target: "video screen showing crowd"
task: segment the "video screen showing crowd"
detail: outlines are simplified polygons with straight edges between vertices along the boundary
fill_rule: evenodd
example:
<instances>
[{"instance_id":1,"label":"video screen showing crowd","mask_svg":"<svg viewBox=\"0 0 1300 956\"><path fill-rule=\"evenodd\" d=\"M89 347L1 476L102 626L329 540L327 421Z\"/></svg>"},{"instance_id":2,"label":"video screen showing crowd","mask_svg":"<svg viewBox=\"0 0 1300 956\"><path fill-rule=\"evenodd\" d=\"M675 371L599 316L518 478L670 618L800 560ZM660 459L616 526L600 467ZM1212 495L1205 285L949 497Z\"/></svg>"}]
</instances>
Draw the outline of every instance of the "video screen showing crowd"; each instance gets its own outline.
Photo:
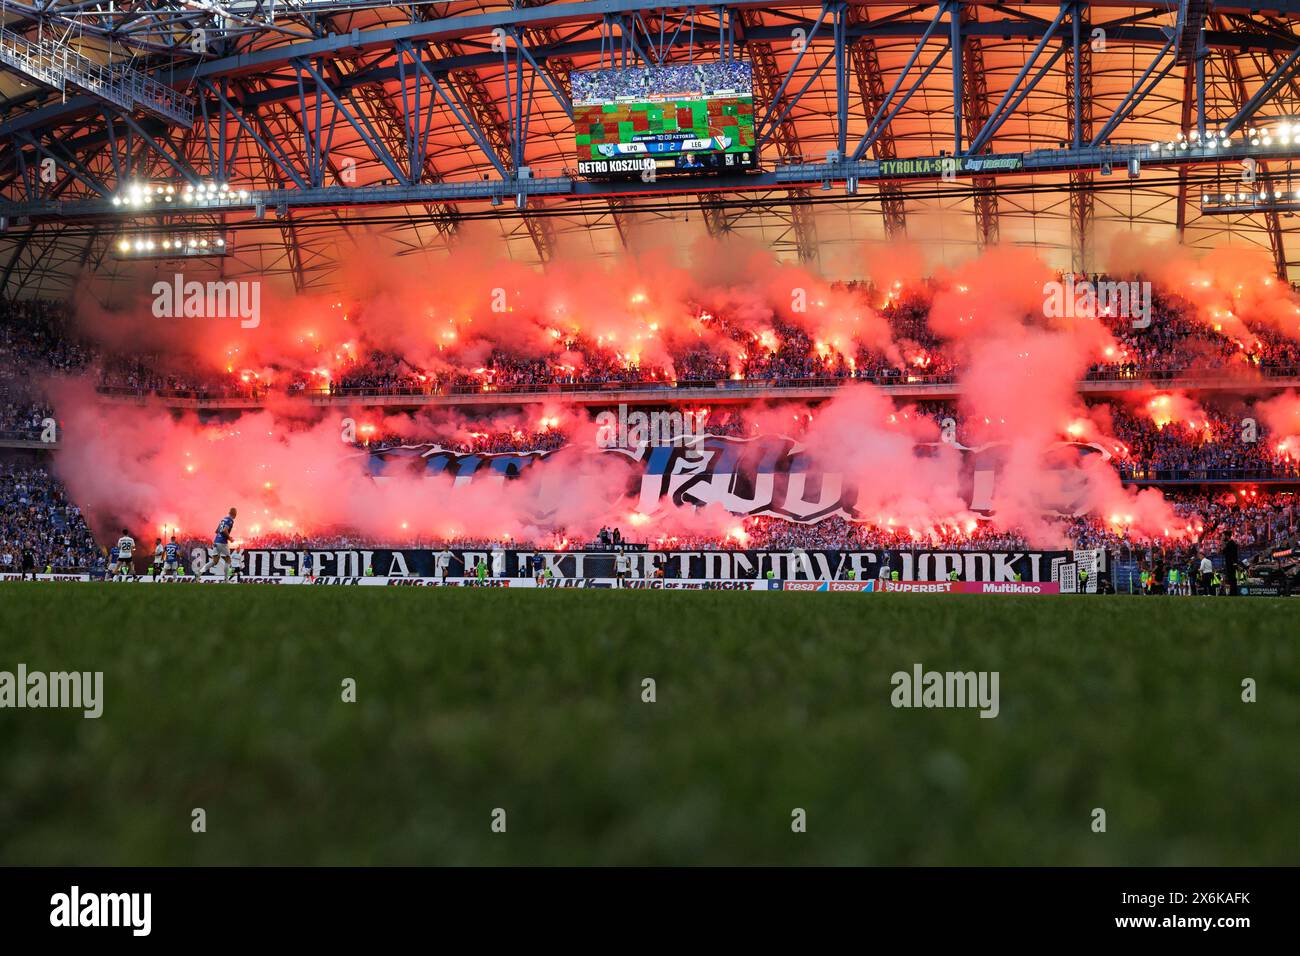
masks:
<instances>
[{"instance_id":1,"label":"video screen showing crowd","mask_svg":"<svg viewBox=\"0 0 1300 956\"><path fill-rule=\"evenodd\" d=\"M716 63L669 64L630 69L608 69L574 72L571 77L578 173L593 178L639 177L650 180L660 175L696 175L749 170L758 164L758 151L754 127L752 66L747 62L731 61Z\"/></svg>"}]
</instances>

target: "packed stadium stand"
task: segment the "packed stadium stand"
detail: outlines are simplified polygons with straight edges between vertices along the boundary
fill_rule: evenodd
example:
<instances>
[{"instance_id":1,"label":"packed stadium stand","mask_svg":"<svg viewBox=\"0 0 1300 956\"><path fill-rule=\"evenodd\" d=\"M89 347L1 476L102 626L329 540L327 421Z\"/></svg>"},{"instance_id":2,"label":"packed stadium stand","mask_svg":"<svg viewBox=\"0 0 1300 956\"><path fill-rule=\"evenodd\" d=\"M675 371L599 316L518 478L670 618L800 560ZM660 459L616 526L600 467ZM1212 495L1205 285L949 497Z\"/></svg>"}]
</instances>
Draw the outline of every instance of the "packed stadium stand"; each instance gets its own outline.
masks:
<instances>
[{"instance_id":1,"label":"packed stadium stand","mask_svg":"<svg viewBox=\"0 0 1300 956\"><path fill-rule=\"evenodd\" d=\"M851 379L881 385L951 382L962 369L943 338L927 329L924 296L897 303L889 312L894 335L923 359L894 365L861 349L850 363L841 352L832 355L799 328L776 323L761 337L730 333L742 351L726 355L695 347L673 355L672 364L650 369L617 363L619 353L577 340L558 342L553 354L524 357L494 348L478 367L439 373L421 370L396 354L375 351L362 361L347 356L326 376L305 367L258 371L177 365L166 357L118 353L76 330L67 306L40 300L0 302L0 352L3 362L0 444L25 449L26 461L8 463L1 484L5 519L0 562L15 570L29 551L38 567L62 570L102 568L106 556L52 471L56 445L41 438L56 410L47 393L53 382L92 381L102 402L128 393L165 407L177 400L249 399L305 402L311 394L382 397L383 401L362 410L352 448L369 453L429 445L460 454L547 452L590 439L590 422L603 409L616 408L621 391L699 382L726 387L738 380L763 384L767 408L779 407L784 384L814 382L834 388ZM1254 405L1278 393L1274 377L1295 372L1296 344L1262 326L1248 344L1187 319L1173 297L1162 296L1154 335L1139 339L1112 322L1122 352L1115 362L1091 365L1084 381L1115 381L1118 390L1086 399L1085 409L1103 412L1081 432L1068 425L1057 437L1063 442L1090 440L1109 451L1109 464L1127 484L1165 486L1178 514L1196 531L1189 539L1163 542L1133 535L1104 514L1062 520L1058 532L1076 548L1106 548L1117 556L1117 581L1131 579L1140 563L1185 562L1202 550L1218 551L1229 536L1248 554L1295 536L1300 466L1296 445L1261 424L1255 441L1236 441L1243 418L1259 418ZM874 549L1004 550L1030 546L1024 534L988 523L896 529L834 518L807 525L770 517L748 517L727 533L642 537L629 527L626 540L661 548ZM493 539L480 537L381 539L343 529L311 535L247 534L243 547L492 546ZM511 399L517 390L600 384L605 402L537 425L530 413L503 429L492 415L525 409ZM997 429L973 429L957 398L898 402L897 414L952 427L951 439L968 447L997 436ZM406 402L406 396L463 393L494 394L495 402L472 417L431 428ZM708 435L752 438L773 419L750 419L756 404L719 404L701 410ZM1232 376L1253 386L1246 395L1216 389L1217 380L1172 394L1162 388L1169 379L1199 375ZM781 433L797 440L817 417L817 399L779 417ZM561 527L535 541L511 541L512 546L574 546ZM673 408L670 392L654 405L631 406L646 411ZM556 355L581 358L582 370L557 364Z\"/></svg>"},{"instance_id":2,"label":"packed stadium stand","mask_svg":"<svg viewBox=\"0 0 1300 956\"><path fill-rule=\"evenodd\" d=\"M1292 407L1300 380L1299 275L1287 255L1289 185L1275 175L1300 139L1283 90L1285 22L1259 23L1235 10L1151 8L1108 34L1110 10L1075 4L1050 23L1017 6L952 4L947 44L961 88L913 65L932 37L921 8L881 12L863 1L830 36L809 37L842 65L834 77L782 41L801 9L710 9L714 33L651 9L673 38L639 67L606 63L605 42L626 27L566 7L527 40L546 44L545 96L527 99L511 72L456 45L474 32L442 35L467 9L405 25L455 62L453 90L441 94L386 31L402 18L392 9L347 10L358 45L388 64L350 63L341 78L314 74L294 105L306 61L258 23L222 24L223 46L194 89L155 91L140 129L44 90L5 89L14 109L0 164L0 449L24 479L5 483L8 561L55 523L68 540L40 552L45 564L88 566L125 521L173 527L177 481L142 491L135 463L161 482L168 454L200 436L212 443L264 425L285 440L337 420L342 438L330 459L365 467L374 480L449 469L460 488L484 460L502 477L597 446L601 416L691 411L720 458L743 456L726 442L782 440L821 456L846 403L864 402L862 427L904 433L921 460L960 448L963 487L1026 442L1083 473L1100 461L1111 499L1139 504L1143 488L1174 505L1158 522L1119 506L1087 515L1053 505L1047 525L1031 527L972 505L903 520L842 506L806 523L772 508L701 528L622 525L629 543L720 548L1010 549L1050 541L1114 551L1266 549L1295 532L1292 495L1300 485L1300 424ZM241 527L240 543L351 541L385 545L500 542L502 534L342 527L334 516L311 531ZM1005 417L984 395L1010 373L1021 339L1057 420L1026 423L1033 394L1008 393ZM85 14L83 47L112 58L115 44L155 58L176 44L144 25L101 29ZM513 543L584 543L593 532L558 521L511 534ZM222 83L242 81L250 49L273 82L235 109ZM63 14L7 17L19 47ZM123 488L86 481L100 454L121 462ZM326 3L309 26L337 48L339 11ZM542 16L529 5L484 14L508 26ZM404 113L426 91L427 125L413 134ZM88 548L74 486L101 541ZM1050 41L1067 62L1030 68ZM194 137L176 152L164 131L175 127ZM103 436L131 435L131 449L97 444ZM141 154L123 163L116 146L125 136ZM1096 23L1113 50L1087 44ZM293 476L262 482L270 498ZM51 190L33 188L37 163Z\"/></svg>"}]
</instances>

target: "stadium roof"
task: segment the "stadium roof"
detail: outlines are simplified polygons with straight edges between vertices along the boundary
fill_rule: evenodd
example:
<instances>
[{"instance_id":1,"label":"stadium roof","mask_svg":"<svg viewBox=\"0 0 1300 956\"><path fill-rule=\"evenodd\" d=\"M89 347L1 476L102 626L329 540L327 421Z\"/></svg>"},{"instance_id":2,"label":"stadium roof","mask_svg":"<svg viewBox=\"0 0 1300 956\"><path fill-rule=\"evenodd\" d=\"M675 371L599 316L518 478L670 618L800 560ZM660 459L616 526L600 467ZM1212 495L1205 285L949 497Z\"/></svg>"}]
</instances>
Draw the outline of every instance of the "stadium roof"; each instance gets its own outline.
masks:
<instances>
[{"instance_id":1,"label":"stadium roof","mask_svg":"<svg viewBox=\"0 0 1300 956\"><path fill-rule=\"evenodd\" d=\"M90 2L4 3L0 96L0 295L69 295L89 268L105 296L131 278L174 271L169 262L118 261L111 250L118 236L157 220L129 220L103 203L128 181L220 180L262 196L262 218L248 206L197 219L230 231L232 255L211 262L226 275L276 275L300 289L329 289L349 253L362 245L402 256L441 255L451 244L480 241L516 260L543 263L557 256L605 257L667 242L684 248L695 236L740 234L833 275L856 275L853 253L862 241L910 239L939 261L954 261L993 241L1034 244L1058 266L1099 270L1113 236L1127 231L1201 247L1229 244L1264 250L1287 277L1300 280L1300 241L1290 212L1201 215L1200 194L1240 182L1241 160L1172 166L1144 163L1138 176L1082 160L1039 171L940 179L862 179L853 195L841 177L777 176L778 168L821 163L844 143L865 162L976 151L1007 155L1047 149L1082 158L1095 139L1115 147L1173 141L1181 130L1270 127L1299 114L1297 0L1264 4L986 2L817 4L742 0L705 8L666 8L641 0L540 3L420 2L394 6L363 0L120 1L111 15ZM635 63L641 53L670 62L716 59L723 53L752 61L764 172L748 177L681 179L623 189L579 180L568 100L569 71ZM188 126L153 109L127 108L74 83L57 91L14 68L13 50L51 50L62 46L125 77L148 75L182 94L195 119ZM1287 149L1256 168L1279 186L1291 173ZM538 185L518 210L511 185L524 165Z\"/></svg>"}]
</instances>

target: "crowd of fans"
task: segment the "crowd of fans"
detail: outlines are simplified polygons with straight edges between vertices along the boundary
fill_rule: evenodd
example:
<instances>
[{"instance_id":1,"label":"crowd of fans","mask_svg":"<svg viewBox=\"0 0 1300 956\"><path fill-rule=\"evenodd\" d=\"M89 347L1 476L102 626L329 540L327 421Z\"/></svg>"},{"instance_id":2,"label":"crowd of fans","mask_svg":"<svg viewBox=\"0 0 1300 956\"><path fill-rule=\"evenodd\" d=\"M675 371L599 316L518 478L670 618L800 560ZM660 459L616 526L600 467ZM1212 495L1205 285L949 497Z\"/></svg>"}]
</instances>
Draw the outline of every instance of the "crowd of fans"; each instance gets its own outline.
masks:
<instances>
[{"instance_id":1,"label":"crowd of fans","mask_svg":"<svg viewBox=\"0 0 1300 956\"><path fill-rule=\"evenodd\" d=\"M474 369L423 370L393 352L370 351L336 369L278 369L276 386L298 394L449 394L501 390L749 382L781 384L852 379L880 382L952 381L960 370L952 349L929 329L926 294L892 295L879 313L888 321L897 347L890 355L859 345L852 356L814 340L807 329L778 319L761 336L725 317L701 312L700 321L714 334L672 352L672 360L652 367L602 341L558 336L552 356L522 356L493 348ZM0 301L0 439L37 440L55 411L39 384L52 374L95 375L103 391L202 398L227 396L262 397L269 390L257 374L231 367L219 370L146 355L126 359L89 347L75 334L67 308L42 301ZM1185 421L1170 420L1122 405L1110 410L1108 435L1122 445L1111 462L1123 478L1137 482L1300 479L1300 464L1262 431L1253 442L1241 438L1241 412L1210 404ZM1089 378L1158 379L1194 371L1277 373L1300 369L1300 345L1263 326L1251 326L1252 338L1241 342L1195 317L1188 303L1174 295L1156 295L1150 325L1106 319L1119 345L1114 355L1088 369ZM1134 554L1141 560L1182 560L1191 550L1232 541L1247 549L1297 533L1295 498L1290 493L1246 492L1213 495L1191 492L1174 495L1176 510L1199 529L1191 539L1176 537L1166 543L1138 540L1106 515L1059 521L1062 542ZM832 518L808 526L771 518L750 518L728 533L640 541L652 547L1002 550L1028 547L1023 536L981 521L919 529L873 526ZM0 570L18 570L29 555L37 570L90 569L106 557L58 482L39 465L0 465ZM558 427L475 427L471 424L437 435L408 430L361 434L356 445L374 452L405 444L431 443L462 454L553 450L572 439ZM719 408L707 419L708 433L751 437L755 426L744 414ZM288 546L344 547L392 545L340 531L305 539L281 536ZM957 441L974 444L956 402L915 405L914 413L957 422ZM492 540L447 540L401 540L405 547L491 547ZM542 541L512 543L540 547L584 547L560 531ZM812 414L780 430L797 439ZM245 544L269 548L281 538L263 537Z\"/></svg>"},{"instance_id":2,"label":"crowd of fans","mask_svg":"<svg viewBox=\"0 0 1300 956\"><path fill-rule=\"evenodd\" d=\"M52 376L77 376L93 369L98 387L105 392L187 398L261 397L266 391L253 372L213 368L190 358L185 360L157 355L135 355L129 358L107 353L87 343L76 330L67 304L40 300L0 300L0 432L14 422L31 424L31 409L48 409L39 391L40 383Z\"/></svg>"},{"instance_id":3,"label":"crowd of fans","mask_svg":"<svg viewBox=\"0 0 1300 956\"><path fill-rule=\"evenodd\" d=\"M23 303L7 303L0 299L0 440L40 440L46 419L53 417L54 411L41 390L40 383L51 374L78 374L86 368L92 353L77 344L65 309L57 305L37 300Z\"/></svg>"},{"instance_id":4,"label":"crowd of fans","mask_svg":"<svg viewBox=\"0 0 1300 956\"><path fill-rule=\"evenodd\" d=\"M1222 374L1259 371L1265 374L1296 374L1300 367L1300 344L1279 334L1274 328L1262 323L1247 323L1251 334L1248 340L1237 339L1197 318L1193 307L1183 299L1166 295L1155 295L1150 323L1136 327L1132 321L1104 320L1120 347L1107 360L1093 364L1086 375L1091 380L1137 379L1161 381L1194 372Z\"/></svg>"},{"instance_id":5,"label":"crowd of fans","mask_svg":"<svg viewBox=\"0 0 1300 956\"><path fill-rule=\"evenodd\" d=\"M619 350L612 343L575 336L557 337L552 356L520 356L496 348L479 368L449 372L420 370L387 353L373 353L350 365L328 383L314 383L316 390L331 394L437 394L631 385L641 388L669 388L704 384L782 386L855 380L891 385L954 382L960 371L959 351L929 328L930 301L925 290L892 293L878 311L889 326L895 348L888 353L862 344L832 346L815 340L806 328L776 317L763 332L700 308L697 317L700 327L714 333L707 345L703 339L672 349L671 359L656 365ZM1197 318L1193 305L1179 296L1155 293L1149 322L1136 324L1130 317L1102 314L1101 319L1118 343L1103 360L1090 365L1085 377L1091 380L1167 380L1190 375L1263 374L1300 374L1300 345L1266 324L1246 322L1249 334L1242 340Z\"/></svg>"},{"instance_id":6,"label":"crowd of fans","mask_svg":"<svg viewBox=\"0 0 1300 956\"><path fill-rule=\"evenodd\" d=\"M167 398L198 399L241 398L260 399L267 391L254 372L210 371L192 360L182 366L168 359L166 372L155 371L163 365L161 357L145 355L131 358L105 357L100 364L98 386L104 394L156 395Z\"/></svg>"},{"instance_id":7,"label":"crowd of fans","mask_svg":"<svg viewBox=\"0 0 1300 956\"><path fill-rule=\"evenodd\" d=\"M31 397L23 390L8 387L0 380L0 439L10 439L26 441L38 440L45 431L44 423L55 416L53 407L43 400Z\"/></svg>"},{"instance_id":8,"label":"crowd of fans","mask_svg":"<svg viewBox=\"0 0 1300 956\"><path fill-rule=\"evenodd\" d=\"M422 367L410 357L384 350L343 348L330 360L308 367L287 366L260 370L275 380L273 386L263 382L258 371L171 356L133 354L128 358L90 347L74 331L67 305L32 300L0 301L0 368L69 373L91 369L104 392L183 398L244 398L260 401L272 388L291 395L449 395L478 392L621 387L668 388L699 384L768 387L859 380L885 385L952 382L960 374L961 347L935 334L928 321L934 287L890 291L882 303L878 291L862 283L845 283L842 288L862 294L889 327L892 347L821 341L792 318L774 317L758 332L750 318L698 308L696 319L701 335L668 337L653 361L643 360L637 349L580 333L555 331L551 350L525 355L497 346L471 363L453 348L441 353L436 367ZM1100 317L1118 344L1087 370L1086 378L1100 380L1166 380L1193 374L1300 374L1300 345L1267 323L1244 318L1246 333L1234 318L1228 330L1200 316L1187 299L1158 289L1152 297L1149 322L1104 314ZM463 354L478 356L481 343Z\"/></svg>"},{"instance_id":9,"label":"crowd of fans","mask_svg":"<svg viewBox=\"0 0 1300 956\"><path fill-rule=\"evenodd\" d=\"M68 500L63 486L45 467L25 462L0 462L0 572L21 573L25 570L37 572L61 572L90 569L101 554L79 508Z\"/></svg>"},{"instance_id":10,"label":"crowd of fans","mask_svg":"<svg viewBox=\"0 0 1300 956\"><path fill-rule=\"evenodd\" d=\"M608 343L578 335L557 337L551 355L520 355L496 348L475 368L422 368L396 353L377 350L348 358L336 369L289 370L287 390L290 394L411 396L612 387L667 388L705 385L778 387L859 380L884 385L954 382L961 369L955 349L929 329L927 299L916 295L891 298L880 314L889 324L896 347L889 352L859 344L833 348L794 323L776 319L760 334L701 309L698 323L714 333L708 345L702 340L672 349L670 359L651 364ZM1191 374L1285 374L1300 370L1300 346L1266 326L1253 327L1250 342L1242 342L1195 319L1188 303L1171 296L1157 296L1150 325L1135 329L1131 321L1103 317L1119 344L1108 358L1089 367L1087 379L1167 380ZM137 382L139 389L161 388L162 382Z\"/></svg>"},{"instance_id":11,"label":"crowd of fans","mask_svg":"<svg viewBox=\"0 0 1300 956\"><path fill-rule=\"evenodd\" d=\"M729 531L642 535L634 528L603 528L604 535L570 533L561 528L533 538L462 536L447 538L413 532L381 537L344 529L322 530L309 536L275 531L238 537L238 549L329 550L357 548L460 549L488 550L499 547L544 550L608 549L614 545L667 550L769 550L1014 551L1046 546L982 518L918 528L852 522L836 516L808 525L764 516L739 519ZM1201 553L1219 553L1231 539L1243 554L1295 539L1300 532L1300 504L1295 493L1241 490L1221 493L1187 492L1168 496L1184 525L1167 536L1141 536L1113 517L1099 515L1054 519L1047 526L1057 539L1049 546L1107 550L1116 561L1185 563ZM101 572L109 562L107 546L97 544L79 509L69 501L61 484L44 467L27 463L0 464L0 571ZM189 567L192 552L211 548L210 537L180 539L182 565ZM137 535L137 555L146 563L154 545L147 535Z\"/></svg>"},{"instance_id":12,"label":"crowd of fans","mask_svg":"<svg viewBox=\"0 0 1300 956\"><path fill-rule=\"evenodd\" d=\"M805 549L898 550L926 549L947 550L1005 550L1026 547L1023 536L999 530L989 523L968 521L965 525L942 524L924 529L917 529L852 522L836 517L828 518L814 524L804 525L768 517L746 519L741 533L715 538L715 546L729 542L731 547L741 546L777 550ZM699 545L710 539L696 538Z\"/></svg>"},{"instance_id":13,"label":"crowd of fans","mask_svg":"<svg viewBox=\"0 0 1300 956\"><path fill-rule=\"evenodd\" d=\"M573 99L576 104L611 103L617 99L676 98L694 94L716 95L719 90L738 93L752 89L751 64L742 60L724 60L714 63L668 64L645 67L635 70L621 68L582 71L573 73Z\"/></svg>"},{"instance_id":14,"label":"crowd of fans","mask_svg":"<svg viewBox=\"0 0 1300 956\"><path fill-rule=\"evenodd\" d=\"M919 528L884 526L831 517L810 525L769 517L743 517L728 531L644 535L633 528L606 527L593 536L556 530L535 538L460 536L448 538L405 533L398 539L335 529L307 536L276 532L251 535L239 541L242 549L327 550L358 548L456 549L603 550L619 547L662 550L778 550L1001 551L1031 550L1042 545L984 519ZM1196 492L1176 493L1170 496L1175 512L1185 523L1178 533L1152 538L1132 533L1127 526L1101 515L1054 519L1049 526L1058 536L1055 547L1106 550L1118 561L1185 561L1203 552L1219 553L1230 539L1244 552L1295 538L1300 531L1300 502L1293 492L1238 491L1215 494ZM205 540L185 541L184 548L208 546Z\"/></svg>"},{"instance_id":15,"label":"crowd of fans","mask_svg":"<svg viewBox=\"0 0 1300 956\"><path fill-rule=\"evenodd\" d=\"M404 394L429 394L438 390L437 376L432 377L407 363L400 355L376 350L368 354L364 363L352 363L338 376L322 384L312 382L313 373L296 373L291 388L296 391L324 390L331 395L355 393Z\"/></svg>"},{"instance_id":16,"label":"crowd of fans","mask_svg":"<svg viewBox=\"0 0 1300 956\"><path fill-rule=\"evenodd\" d=\"M72 374L82 371L90 364L95 353L82 343L72 327L70 312L65 304L40 300L0 300L0 377L20 377L32 371Z\"/></svg>"},{"instance_id":17,"label":"crowd of fans","mask_svg":"<svg viewBox=\"0 0 1300 956\"><path fill-rule=\"evenodd\" d=\"M450 434L415 435L395 432L367 433L358 436L357 446L376 453L405 445L435 445L447 451L465 454L487 454L509 452L553 451L568 443L569 439L564 431L543 427L538 429L489 429L481 431L458 430Z\"/></svg>"},{"instance_id":18,"label":"crowd of fans","mask_svg":"<svg viewBox=\"0 0 1300 956\"><path fill-rule=\"evenodd\" d=\"M1117 414L1112 417L1112 436L1125 444L1126 456L1114 462L1122 477L1137 480L1262 479L1300 478L1300 462L1277 445L1257 426L1246 433L1251 440L1243 440L1242 417L1211 406L1196 412L1195 421L1158 422L1155 417L1143 414Z\"/></svg>"}]
</instances>

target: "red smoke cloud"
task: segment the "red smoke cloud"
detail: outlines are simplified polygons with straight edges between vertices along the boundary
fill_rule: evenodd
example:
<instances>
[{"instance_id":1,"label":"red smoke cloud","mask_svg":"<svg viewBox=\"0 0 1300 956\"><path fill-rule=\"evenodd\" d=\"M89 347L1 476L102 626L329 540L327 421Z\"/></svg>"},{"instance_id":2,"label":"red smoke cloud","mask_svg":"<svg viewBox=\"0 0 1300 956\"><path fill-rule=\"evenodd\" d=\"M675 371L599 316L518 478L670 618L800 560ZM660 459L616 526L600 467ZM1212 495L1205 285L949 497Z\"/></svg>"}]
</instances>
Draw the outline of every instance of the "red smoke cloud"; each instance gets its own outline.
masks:
<instances>
[{"instance_id":1,"label":"red smoke cloud","mask_svg":"<svg viewBox=\"0 0 1300 956\"><path fill-rule=\"evenodd\" d=\"M860 347L896 358L914 346L896 340L865 289L838 288L806 268L779 264L768 253L743 243L706 243L692 250L685 266L658 252L601 264L560 261L541 273L468 250L413 271L397 261L361 255L341 273L346 293L285 298L264 293L262 322L248 330L229 320L155 320L142 297L124 312L109 313L81 303L81 329L116 349L159 355L162 366L196 360L206 368L250 371L273 383L294 369L315 368L335 377L372 349L396 353L420 370L473 374L495 349L548 362L580 364L582 355L562 352L563 342L578 340L674 378L673 358L697 343L733 358L776 337L778 324L804 330L818 352L852 358ZM447 482L399 475L377 487L362 467L363 455L340 441L340 408L316 409L283 398L225 424L204 424L195 415L99 404L85 383L63 383L54 390L66 438L57 465L75 498L104 528L126 521L203 537L230 505L240 508L239 533L304 533L342 527L395 541L453 536L537 538L556 528L584 536L603 524L621 525L630 535L732 531L736 519L714 510L671 509L633 519L632 466L620 456L562 451L518 480L449 490ZM874 293L932 296L930 325L964 361L961 405L967 446L1002 443L997 485L988 490L995 526L1026 531L1041 542L1060 540L1042 514L1049 502L1067 498L1140 534L1162 535L1176 522L1159 493L1132 494L1098 456L1061 456L1060 440L1096 441L1112 450L1105 413L1087 412L1075 384L1114 341L1094 315L1048 315L1044 289L1058 277L1025 249L998 248L943 276L934 289L922 286L915 251L901 247L876 251L864 270L878 279ZM747 411L745 435L794 431L817 466L860 488L857 508L865 520L917 528L971 522L959 456L929 418L910 416L873 385L853 385L819 407L757 406ZM532 432L544 418L580 445L589 445L595 430L585 413L558 403L545 409L474 418L453 411L409 416L355 411L356 422L415 441L503 429ZM1229 299L1280 318L1291 298L1262 283ZM1241 280L1235 260L1201 262L1215 288ZM1195 263L1153 260L1149 268L1188 282Z\"/></svg>"},{"instance_id":2,"label":"red smoke cloud","mask_svg":"<svg viewBox=\"0 0 1300 956\"><path fill-rule=\"evenodd\" d=\"M1259 403L1256 407L1269 433L1269 440L1274 441L1277 451L1300 461L1300 396L1293 389L1273 398Z\"/></svg>"}]
</instances>

